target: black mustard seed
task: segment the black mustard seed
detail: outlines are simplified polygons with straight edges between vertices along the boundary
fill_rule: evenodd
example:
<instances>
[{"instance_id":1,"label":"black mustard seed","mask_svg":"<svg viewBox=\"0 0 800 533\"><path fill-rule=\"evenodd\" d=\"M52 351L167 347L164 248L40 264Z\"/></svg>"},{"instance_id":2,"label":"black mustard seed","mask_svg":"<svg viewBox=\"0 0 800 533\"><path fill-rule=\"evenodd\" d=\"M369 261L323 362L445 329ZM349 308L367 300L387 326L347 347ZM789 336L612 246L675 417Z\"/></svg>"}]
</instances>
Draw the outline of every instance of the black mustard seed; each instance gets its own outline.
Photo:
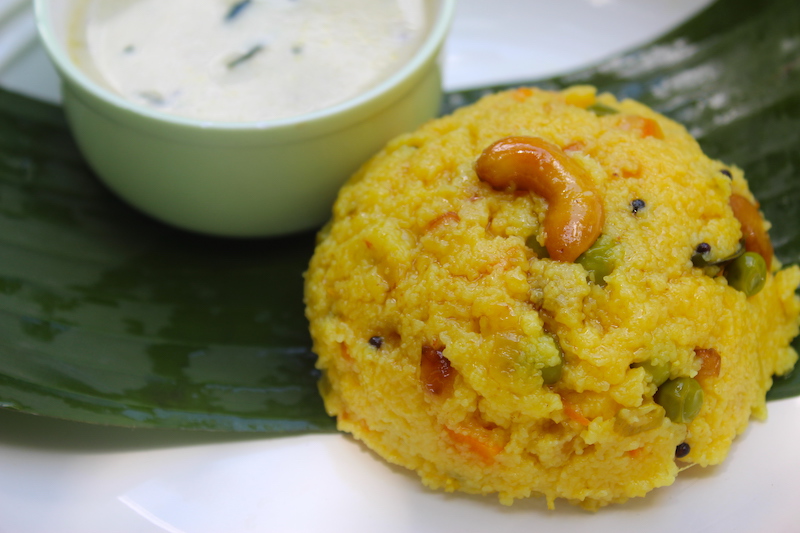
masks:
<instances>
[{"instance_id":1,"label":"black mustard seed","mask_svg":"<svg viewBox=\"0 0 800 533\"><path fill-rule=\"evenodd\" d=\"M383 342L383 338L379 336L373 336L368 341L370 345L377 349L381 348Z\"/></svg>"},{"instance_id":2,"label":"black mustard seed","mask_svg":"<svg viewBox=\"0 0 800 533\"><path fill-rule=\"evenodd\" d=\"M689 443L684 442L676 446L675 457L678 458L682 458L686 456L690 453L691 449Z\"/></svg>"},{"instance_id":3,"label":"black mustard seed","mask_svg":"<svg viewBox=\"0 0 800 533\"><path fill-rule=\"evenodd\" d=\"M640 210L644 209L646 205L645 201L641 199L636 199L631 202L631 206L632 212L633 214L637 214Z\"/></svg>"}]
</instances>

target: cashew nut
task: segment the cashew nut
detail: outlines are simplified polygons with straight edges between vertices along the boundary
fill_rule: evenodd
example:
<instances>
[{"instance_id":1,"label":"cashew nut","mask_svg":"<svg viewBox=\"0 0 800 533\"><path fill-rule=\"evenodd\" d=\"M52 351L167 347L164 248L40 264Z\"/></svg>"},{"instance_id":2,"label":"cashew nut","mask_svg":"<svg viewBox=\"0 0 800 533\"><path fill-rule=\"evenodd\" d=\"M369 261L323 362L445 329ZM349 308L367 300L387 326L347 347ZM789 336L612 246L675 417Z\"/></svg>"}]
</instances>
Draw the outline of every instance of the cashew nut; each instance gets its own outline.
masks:
<instances>
[{"instance_id":1,"label":"cashew nut","mask_svg":"<svg viewBox=\"0 0 800 533\"><path fill-rule=\"evenodd\" d=\"M773 255L773 247L770 239L764 227L764 223L757 206L753 204L746 198L737 194L732 194L729 201L731 207L734 215L741 224L741 229L745 242L745 249L759 254L764 258L767 268L769 272Z\"/></svg>"},{"instance_id":2,"label":"cashew nut","mask_svg":"<svg viewBox=\"0 0 800 533\"><path fill-rule=\"evenodd\" d=\"M518 189L529 190L542 197L549 203L544 223L545 242L550 258L565 262L573 262L594 243L600 234L604 221L604 212L601 199L588 173L557 146L540 138L519 136L501 139L485 149L476 162L476 171L479 178L497 189L504 189L514 185Z\"/></svg>"}]
</instances>

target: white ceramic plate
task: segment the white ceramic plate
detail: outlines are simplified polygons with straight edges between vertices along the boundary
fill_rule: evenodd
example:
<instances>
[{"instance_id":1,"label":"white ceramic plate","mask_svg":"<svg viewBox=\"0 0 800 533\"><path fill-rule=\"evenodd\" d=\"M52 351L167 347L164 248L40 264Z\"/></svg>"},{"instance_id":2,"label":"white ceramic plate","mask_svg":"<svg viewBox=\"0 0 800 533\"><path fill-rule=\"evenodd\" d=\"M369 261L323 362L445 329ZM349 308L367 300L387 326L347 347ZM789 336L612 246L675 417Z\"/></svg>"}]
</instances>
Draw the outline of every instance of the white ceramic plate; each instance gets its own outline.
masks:
<instances>
[{"instance_id":1,"label":"white ceramic plate","mask_svg":"<svg viewBox=\"0 0 800 533\"><path fill-rule=\"evenodd\" d=\"M590 514L561 503L555 512L546 511L543 500L533 499L506 509L493 498L435 493L424 489L415 476L387 464L344 435L301 436L271 439L256 436L203 434L171 431L139 431L91 426L0 411L0 533L100 533L157 532L210 533L323 531L403 533L573 531L598 533L753 532L787 533L800 531L800 507L794 502L800 491L800 399L771 402L769 423L754 423L735 445L723 467L687 470L672 487L656 490L646 498ZM453 89L534 78L573 69L651 39L708 4L706 0L461 0L444 59L446 88ZM0 85L58 102L58 80L36 42L28 0L0 0Z\"/></svg>"}]
</instances>

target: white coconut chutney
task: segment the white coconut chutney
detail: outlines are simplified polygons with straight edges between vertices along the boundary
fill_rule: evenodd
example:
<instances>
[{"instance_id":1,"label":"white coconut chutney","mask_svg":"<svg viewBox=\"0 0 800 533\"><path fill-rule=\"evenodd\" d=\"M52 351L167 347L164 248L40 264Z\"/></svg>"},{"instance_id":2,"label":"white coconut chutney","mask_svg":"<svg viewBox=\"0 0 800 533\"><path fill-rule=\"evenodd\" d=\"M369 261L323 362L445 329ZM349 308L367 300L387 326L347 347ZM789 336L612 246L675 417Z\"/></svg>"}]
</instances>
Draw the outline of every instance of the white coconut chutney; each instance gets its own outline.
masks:
<instances>
[{"instance_id":1,"label":"white coconut chutney","mask_svg":"<svg viewBox=\"0 0 800 533\"><path fill-rule=\"evenodd\" d=\"M204 120L233 122L270 120L298 115L333 106L372 88L409 60L421 42L429 22L428 2L421 0L86 0L79 8L72 30L72 52L76 62L96 79L126 99L166 113Z\"/></svg>"}]
</instances>

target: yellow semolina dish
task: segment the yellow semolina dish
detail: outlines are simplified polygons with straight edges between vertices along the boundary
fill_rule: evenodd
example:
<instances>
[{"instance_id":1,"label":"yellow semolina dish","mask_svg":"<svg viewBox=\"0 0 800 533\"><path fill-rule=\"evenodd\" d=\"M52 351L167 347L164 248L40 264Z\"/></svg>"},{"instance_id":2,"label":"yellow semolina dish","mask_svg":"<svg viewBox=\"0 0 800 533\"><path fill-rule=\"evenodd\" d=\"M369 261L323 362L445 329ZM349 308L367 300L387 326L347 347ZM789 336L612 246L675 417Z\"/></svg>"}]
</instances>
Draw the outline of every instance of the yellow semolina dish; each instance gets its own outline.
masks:
<instances>
[{"instance_id":1,"label":"yellow semolina dish","mask_svg":"<svg viewBox=\"0 0 800 533\"><path fill-rule=\"evenodd\" d=\"M525 88L494 94L392 141L344 185L306 274L306 304L325 406L342 431L349 432L388 461L416 471L427 487L481 494L497 493L502 503L543 495L551 509L557 497L592 510L671 484L683 466L720 464L751 418L766 418L765 396L774 375L789 372L798 358L790 343L798 330L800 268L784 268L775 259L758 205L739 169L708 158L685 128L642 105L580 86L557 92Z\"/></svg>"}]
</instances>

